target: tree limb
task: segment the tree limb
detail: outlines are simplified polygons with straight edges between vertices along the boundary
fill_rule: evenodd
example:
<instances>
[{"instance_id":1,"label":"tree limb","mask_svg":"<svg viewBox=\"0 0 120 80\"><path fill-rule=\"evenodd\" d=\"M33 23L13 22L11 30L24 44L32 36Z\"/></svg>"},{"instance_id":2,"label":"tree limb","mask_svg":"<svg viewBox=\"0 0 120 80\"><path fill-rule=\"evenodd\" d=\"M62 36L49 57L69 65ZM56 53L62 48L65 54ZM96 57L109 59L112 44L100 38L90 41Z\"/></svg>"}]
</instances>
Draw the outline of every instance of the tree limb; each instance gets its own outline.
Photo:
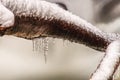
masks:
<instances>
[{"instance_id":1,"label":"tree limb","mask_svg":"<svg viewBox=\"0 0 120 80\"><path fill-rule=\"evenodd\" d=\"M67 11L66 11L55 4L40 0L0 0L4 6L14 13L15 17L15 23L12 27L1 31L0 34L5 35L12 35L23 38L27 39L31 39L43 37L49 37L65 39L69 40L74 42L81 43L90 47L97 50L101 51L105 51L107 47L111 42L120 38L120 36L119 34L109 33L104 32L98 29L94 26L77 16Z\"/></svg>"},{"instance_id":2,"label":"tree limb","mask_svg":"<svg viewBox=\"0 0 120 80\"><path fill-rule=\"evenodd\" d=\"M90 80L114 80L114 77L113 77L118 68L120 64L120 41L118 40L113 42L108 46L108 47L106 51L106 53L102 60L101 61L101 62L96 71L95 70L95 74L94 72Z\"/></svg>"}]
</instances>

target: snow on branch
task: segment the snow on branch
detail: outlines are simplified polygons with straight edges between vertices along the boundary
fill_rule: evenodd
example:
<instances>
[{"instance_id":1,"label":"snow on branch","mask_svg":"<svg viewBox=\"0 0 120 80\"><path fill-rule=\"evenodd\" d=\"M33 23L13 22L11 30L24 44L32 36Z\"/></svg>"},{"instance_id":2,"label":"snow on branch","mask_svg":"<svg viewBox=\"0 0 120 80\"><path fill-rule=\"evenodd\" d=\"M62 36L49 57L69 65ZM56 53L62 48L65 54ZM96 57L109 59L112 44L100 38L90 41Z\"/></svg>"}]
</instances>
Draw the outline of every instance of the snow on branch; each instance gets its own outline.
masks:
<instances>
[{"instance_id":1,"label":"snow on branch","mask_svg":"<svg viewBox=\"0 0 120 80\"><path fill-rule=\"evenodd\" d=\"M1 0L0 3L0 28L1 26L0 30L4 30L3 29L14 25L14 14L4 6L1 4Z\"/></svg>"},{"instance_id":2,"label":"snow on branch","mask_svg":"<svg viewBox=\"0 0 120 80\"><path fill-rule=\"evenodd\" d=\"M113 77L119 66L120 62L120 40L116 40L118 41L113 41L108 47L106 51L106 53L104 57L101 61L100 66L99 64L98 68L92 76L93 77L89 80L113 80L114 77Z\"/></svg>"},{"instance_id":3,"label":"snow on branch","mask_svg":"<svg viewBox=\"0 0 120 80\"><path fill-rule=\"evenodd\" d=\"M0 33L2 35L12 35L23 38L27 39L31 39L43 37L49 37L65 39L72 41L72 42L81 43L90 47L97 50L101 51L105 51L107 47L111 42L120 38L120 36L119 34L109 33L104 32L100 30L91 24L77 16L67 11L55 4L41 0L0 0L2 4L3 5L13 13L15 17L15 21L14 26L4 30L1 30ZM1 8L0 10L1 12Z\"/></svg>"}]
</instances>

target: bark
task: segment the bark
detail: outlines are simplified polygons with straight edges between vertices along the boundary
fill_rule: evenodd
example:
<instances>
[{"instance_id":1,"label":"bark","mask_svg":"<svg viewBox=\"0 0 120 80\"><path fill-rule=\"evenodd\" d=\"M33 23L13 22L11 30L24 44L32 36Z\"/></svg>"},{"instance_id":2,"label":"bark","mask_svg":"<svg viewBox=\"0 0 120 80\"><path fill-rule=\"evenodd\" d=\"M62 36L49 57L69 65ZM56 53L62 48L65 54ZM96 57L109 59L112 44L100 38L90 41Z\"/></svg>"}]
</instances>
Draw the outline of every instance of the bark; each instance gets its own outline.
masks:
<instances>
[{"instance_id":1,"label":"bark","mask_svg":"<svg viewBox=\"0 0 120 80\"><path fill-rule=\"evenodd\" d=\"M44 1L38 0L32 0L34 1L28 0L0 0L4 6L14 13L15 17L15 22L14 26L11 27L0 32L1 35L12 35L23 38L27 39L31 39L43 37L48 37L59 38L69 40L73 42L80 43L81 45L81 43L94 49L101 51L105 51L107 47L111 42L120 38L120 36L119 34L111 33L107 33L102 31L98 29L94 26L86 21L75 15L70 12L66 11L55 4Z\"/></svg>"}]
</instances>

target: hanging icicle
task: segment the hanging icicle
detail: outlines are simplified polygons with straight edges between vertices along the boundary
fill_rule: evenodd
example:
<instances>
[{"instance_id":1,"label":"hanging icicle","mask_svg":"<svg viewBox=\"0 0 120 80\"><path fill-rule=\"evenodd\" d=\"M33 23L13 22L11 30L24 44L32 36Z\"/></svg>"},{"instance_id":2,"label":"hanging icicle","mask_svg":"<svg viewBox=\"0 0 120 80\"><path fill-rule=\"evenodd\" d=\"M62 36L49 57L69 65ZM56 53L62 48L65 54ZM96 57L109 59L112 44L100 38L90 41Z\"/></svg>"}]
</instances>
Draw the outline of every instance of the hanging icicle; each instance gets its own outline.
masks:
<instances>
[{"instance_id":1,"label":"hanging icicle","mask_svg":"<svg viewBox=\"0 0 120 80\"><path fill-rule=\"evenodd\" d=\"M43 38L39 38L33 39L33 51L36 53L43 53L44 54L45 62L46 64L47 60L48 49L49 39L48 37L47 37L41 37Z\"/></svg>"},{"instance_id":2,"label":"hanging icicle","mask_svg":"<svg viewBox=\"0 0 120 80\"><path fill-rule=\"evenodd\" d=\"M71 42L67 40L64 40L63 38L63 47L67 47L71 45L72 42Z\"/></svg>"},{"instance_id":3,"label":"hanging icicle","mask_svg":"<svg viewBox=\"0 0 120 80\"><path fill-rule=\"evenodd\" d=\"M49 40L50 39L46 38L42 41L45 41L43 42L44 44L43 49L44 47L44 52L45 64L47 61L48 47Z\"/></svg>"}]
</instances>

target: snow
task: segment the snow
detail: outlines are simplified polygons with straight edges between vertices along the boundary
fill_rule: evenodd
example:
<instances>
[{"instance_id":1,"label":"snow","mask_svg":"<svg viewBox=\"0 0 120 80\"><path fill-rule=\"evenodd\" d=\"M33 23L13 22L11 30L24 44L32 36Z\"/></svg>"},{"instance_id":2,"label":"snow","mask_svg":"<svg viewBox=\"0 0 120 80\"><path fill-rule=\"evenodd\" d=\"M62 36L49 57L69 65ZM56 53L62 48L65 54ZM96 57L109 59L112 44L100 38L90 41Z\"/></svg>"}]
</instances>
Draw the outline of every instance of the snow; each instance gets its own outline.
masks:
<instances>
[{"instance_id":1,"label":"snow","mask_svg":"<svg viewBox=\"0 0 120 80\"><path fill-rule=\"evenodd\" d=\"M0 4L0 25L1 23L0 27L9 27L13 25L14 23L14 14L9 10L1 4L1 1Z\"/></svg>"}]
</instances>

